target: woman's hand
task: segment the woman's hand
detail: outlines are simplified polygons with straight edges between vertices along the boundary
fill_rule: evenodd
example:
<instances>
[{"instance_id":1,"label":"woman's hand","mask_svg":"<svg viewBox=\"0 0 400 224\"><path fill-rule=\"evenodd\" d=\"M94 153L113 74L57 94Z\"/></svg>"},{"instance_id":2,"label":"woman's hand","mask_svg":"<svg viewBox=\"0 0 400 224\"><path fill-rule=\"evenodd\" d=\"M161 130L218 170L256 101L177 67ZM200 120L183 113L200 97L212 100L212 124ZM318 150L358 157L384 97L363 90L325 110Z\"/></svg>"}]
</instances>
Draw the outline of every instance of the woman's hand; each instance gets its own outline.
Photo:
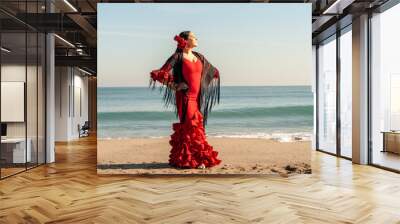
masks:
<instances>
[{"instance_id":1,"label":"woman's hand","mask_svg":"<svg viewBox=\"0 0 400 224\"><path fill-rule=\"evenodd\" d=\"M183 82L180 82L180 83L176 85L176 89L177 91L181 90L186 89L188 88L187 84Z\"/></svg>"}]
</instances>

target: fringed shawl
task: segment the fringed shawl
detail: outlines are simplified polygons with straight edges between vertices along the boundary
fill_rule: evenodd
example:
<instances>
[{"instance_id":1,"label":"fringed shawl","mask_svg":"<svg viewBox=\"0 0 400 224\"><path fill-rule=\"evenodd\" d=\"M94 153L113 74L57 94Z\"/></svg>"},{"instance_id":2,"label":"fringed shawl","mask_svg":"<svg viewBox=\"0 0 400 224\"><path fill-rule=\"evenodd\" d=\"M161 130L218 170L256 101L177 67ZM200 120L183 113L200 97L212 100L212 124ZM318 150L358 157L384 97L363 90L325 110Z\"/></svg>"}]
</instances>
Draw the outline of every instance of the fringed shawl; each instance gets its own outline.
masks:
<instances>
[{"instance_id":1,"label":"fringed shawl","mask_svg":"<svg viewBox=\"0 0 400 224\"><path fill-rule=\"evenodd\" d=\"M188 89L187 83L182 74L182 70L183 52L177 52L170 56L161 68L152 71L149 84L152 90L154 90L157 82L162 83L159 87L160 93L164 92L163 96L164 106L167 107L173 104L176 117L179 117L176 101L175 92L169 85L178 84L182 82L186 84L186 89L181 90L185 95ZM218 69L211 64L202 54L192 51L194 55L200 59L202 63L201 83L200 92L198 98L198 104L200 111L203 115L203 125L206 126L208 115L211 111L214 105L220 101L220 77ZM182 122L184 122L187 108L187 97L181 97L182 102L179 102L182 107Z\"/></svg>"}]
</instances>

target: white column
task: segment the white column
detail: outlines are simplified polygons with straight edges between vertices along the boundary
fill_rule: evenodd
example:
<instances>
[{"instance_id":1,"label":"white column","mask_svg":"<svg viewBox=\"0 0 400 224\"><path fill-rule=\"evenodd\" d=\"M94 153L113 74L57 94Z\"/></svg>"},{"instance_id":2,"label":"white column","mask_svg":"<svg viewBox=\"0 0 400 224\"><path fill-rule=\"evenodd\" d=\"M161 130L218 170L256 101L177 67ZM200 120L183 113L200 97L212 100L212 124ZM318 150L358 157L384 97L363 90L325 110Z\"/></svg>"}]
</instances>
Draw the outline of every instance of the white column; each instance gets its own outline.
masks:
<instances>
[{"instance_id":1,"label":"white column","mask_svg":"<svg viewBox=\"0 0 400 224\"><path fill-rule=\"evenodd\" d=\"M55 41L53 32L46 35L46 95L46 163L51 163L55 162L55 146L54 142L55 126ZM46 1L46 12L54 12L54 6L51 1Z\"/></svg>"},{"instance_id":2,"label":"white column","mask_svg":"<svg viewBox=\"0 0 400 224\"><path fill-rule=\"evenodd\" d=\"M54 35L50 32L46 37L46 43L47 47L46 56L47 65L46 70L47 68L46 75L46 84L47 88L46 93L46 163L51 163L55 161L55 147L54 143L55 125L55 66L55 50Z\"/></svg>"},{"instance_id":3,"label":"white column","mask_svg":"<svg viewBox=\"0 0 400 224\"><path fill-rule=\"evenodd\" d=\"M352 65L352 93L353 97L352 102L352 159L354 163L361 164L367 164L368 162L368 109L368 81L367 83L368 74L368 15L364 14L359 17L353 19L352 28Z\"/></svg>"}]
</instances>

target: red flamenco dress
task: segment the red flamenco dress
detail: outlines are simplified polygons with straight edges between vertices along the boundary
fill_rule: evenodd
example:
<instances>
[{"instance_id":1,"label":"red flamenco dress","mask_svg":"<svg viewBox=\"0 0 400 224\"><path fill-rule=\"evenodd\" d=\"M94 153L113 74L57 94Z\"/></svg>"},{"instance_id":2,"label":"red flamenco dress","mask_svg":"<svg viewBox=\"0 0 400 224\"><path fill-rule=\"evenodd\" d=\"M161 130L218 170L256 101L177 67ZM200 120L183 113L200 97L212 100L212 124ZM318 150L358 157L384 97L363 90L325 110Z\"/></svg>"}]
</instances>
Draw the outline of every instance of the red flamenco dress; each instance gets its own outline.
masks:
<instances>
[{"instance_id":1,"label":"red flamenco dress","mask_svg":"<svg viewBox=\"0 0 400 224\"><path fill-rule=\"evenodd\" d=\"M200 111L197 102L199 94L202 68L201 60L197 58L194 62L183 57L182 66L182 73L189 87L189 88L186 94L180 91L176 91L176 98L179 117L182 121L182 106L177 102L183 102L178 99L181 97L186 97L187 102L186 117L184 122L173 123L173 133L169 142L172 147L169 158L169 164L172 166L182 168L195 168L202 164L206 167L211 167L220 164L222 161L217 158L218 152L213 150L213 147L207 142L203 122L203 116Z\"/></svg>"},{"instance_id":2,"label":"red flamenco dress","mask_svg":"<svg viewBox=\"0 0 400 224\"><path fill-rule=\"evenodd\" d=\"M199 109L199 102L198 104L200 90L202 70L203 66L201 61L198 57L196 61L191 61L183 57L182 62L182 74L187 83L188 87L187 93L179 90L175 92L176 104L178 114L180 122L172 124L173 134L169 135L171 136L169 143L172 147L169 157L169 165L178 168L197 168L202 164L206 167L212 167L220 164L221 160L217 158L218 154L206 140L205 130L203 122L203 116ZM152 73L152 79L165 83L171 83L173 79L165 70L166 66L162 69ZM187 102L187 107L183 108L182 102ZM217 72L216 74L217 78L219 75ZM184 112L186 116L182 116Z\"/></svg>"}]
</instances>

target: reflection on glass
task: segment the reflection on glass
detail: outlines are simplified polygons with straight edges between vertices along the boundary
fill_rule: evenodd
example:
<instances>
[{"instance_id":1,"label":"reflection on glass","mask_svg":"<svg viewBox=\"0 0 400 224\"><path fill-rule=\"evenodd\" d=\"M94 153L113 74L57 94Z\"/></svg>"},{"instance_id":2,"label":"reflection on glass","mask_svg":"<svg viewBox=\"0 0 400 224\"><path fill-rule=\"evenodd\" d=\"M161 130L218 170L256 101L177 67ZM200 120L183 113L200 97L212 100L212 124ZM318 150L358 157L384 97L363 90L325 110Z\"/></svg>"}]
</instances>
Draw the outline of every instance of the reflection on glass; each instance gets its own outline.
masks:
<instances>
[{"instance_id":1,"label":"reflection on glass","mask_svg":"<svg viewBox=\"0 0 400 224\"><path fill-rule=\"evenodd\" d=\"M351 30L341 35L340 40L340 110L341 132L341 145L340 149L341 151L341 155L350 158L352 157L352 35Z\"/></svg>"},{"instance_id":2,"label":"reflection on glass","mask_svg":"<svg viewBox=\"0 0 400 224\"><path fill-rule=\"evenodd\" d=\"M27 133L27 138L28 148L30 148L30 157L27 164L28 168L32 167L37 165L37 149L38 151L37 142L37 81L37 72L38 74L37 65L37 32L28 32L27 35L27 97Z\"/></svg>"},{"instance_id":3,"label":"reflection on glass","mask_svg":"<svg viewBox=\"0 0 400 224\"><path fill-rule=\"evenodd\" d=\"M1 72L0 80L1 82L1 132L2 138L0 146L0 178L2 178L41 164L45 163L45 60L46 56L45 49L45 34L21 23L16 21L7 15L0 12L0 17L2 21L8 21L7 27L12 27L12 30L7 30L0 22L0 32L1 56L0 60ZM0 7L11 9L16 13L22 14L26 12L31 13L45 13L45 0L39 1L0 1Z\"/></svg>"},{"instance_id":4,"label":"reflection on glass","mask_svg":"<svg viewBox=\"0 0 400 224\"><path fill-rule=\"evenodd\" d=\"M400 95L400 64L398 60L400 49L400 42L399 44L400 34L396 29L397 24L400 19L400 5L397 5L382 13L374 15L372 18L372 65L371 83L372 87L371 94L371 118L372 122L371 126L372 138L372 163L393 169L400 170L400 133L391 131L400 131L400 107L399 103Z\"/></svg>"},{"instance_id":5,"label":"reflection on glass","mask_svg":"<svg viewBox=\"0 0 400 224\"><path fill-rule=\"evenodd\" d=\"M318 143L319 149L327 152L336 153L336 41L334 36L332 39L326 43L319 46L318 51L318 62L319 66L318 75L318 92L319 120L318 124L319 128L319 136Z\"/></svg>"},{"instance_id":6,"label":"reflection on glass","mask_svg":"<svg viewBox=\"0 0 400 224\"><path fill-rule=\"evenodd\" d=\"M31 152L29 147L26 143L26 131L25 108L26 73L26 46L25 42L26 34L21 32L22 33L1 33L1 44L3 48L5 47L8 51L1 50L1 120L3 127L3 135L1 141L1 153L2 177L8 176L21 171L25 170L26 162L31 160L30 159Z\"/></svg>"},{"instance_id":7,"label":"reflection on glass","mask_svg":"<svg viewBox=\"0 0 400 224\"><path fill-rule=\"evenodd\" d=\"M391 74L390 79L391 77L390 84L390 124L391 130L400 130L400 102L399 98L400 94L400 73L398 74Z\"/></svg>"},{"instance_id":8,"label":"reflection on glass","mask_svg":"<svg viewBox=\"0 0 400 224\"><path fill-rule=\"evenodd\" d=\"M38 68L37 66L38 71L38 75L37 79L38 85L37 87L38 91L38 97L37 99L38 103L37 108L38 106L38 134L37 139L38 155L37 160L39 165L45 163L45 55L46 57L45 50L45 36L43 33L39 33L38 36Z\"/></svg>"}]
</instances>

